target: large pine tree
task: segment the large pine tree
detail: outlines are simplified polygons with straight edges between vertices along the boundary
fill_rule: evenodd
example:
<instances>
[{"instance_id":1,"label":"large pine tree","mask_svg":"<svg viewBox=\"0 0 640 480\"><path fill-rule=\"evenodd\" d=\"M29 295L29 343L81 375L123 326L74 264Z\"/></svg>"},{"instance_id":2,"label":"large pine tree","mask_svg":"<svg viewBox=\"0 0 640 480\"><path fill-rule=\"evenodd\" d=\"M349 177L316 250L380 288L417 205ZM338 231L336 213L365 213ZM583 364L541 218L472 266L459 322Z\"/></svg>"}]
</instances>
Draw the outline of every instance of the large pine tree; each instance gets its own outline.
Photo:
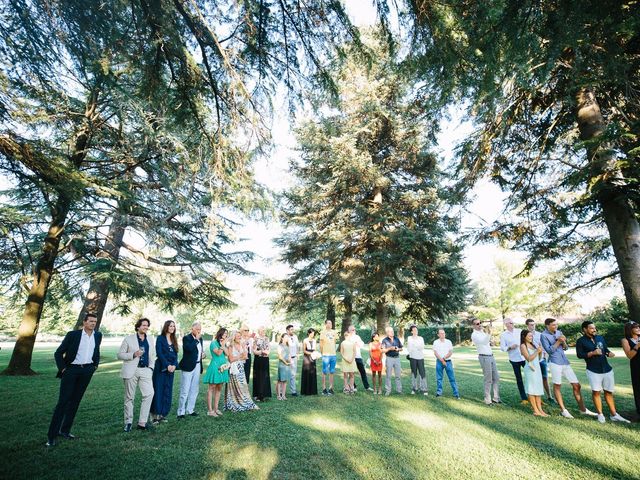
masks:
<instances>
[{"instance_id":1,"label":"large pine tree","mask_svg":"<svg viewBox=\"0 0 640 480\"><path fill-rule=\"evenodd\" d=\"M456 224L447 216L436 156L429 151L435 130L421 110L411 102L412 84L404 79L394 59L394 46L383 40L379 32L372 32L369 40L371 50L364 56L359 49L348 49L347 60L338 67L339 98L333 103L328 96L317 96L319 117L302 123L297 130L300 158L291 165L299 184L285 195L284 220L289 232L279 241L285 248L283 258L295 272L281 284L290 308L301 307L306 301L339 298L348 314L355 300L360 304L362 311L375 311L377 331L382 331L389 323L389 306L400 303L406 307L405 314L420 319L443 317L462 308L466 291L466 276L460 265L459 249L449 235Z\"/></svg>"}]
</instances>

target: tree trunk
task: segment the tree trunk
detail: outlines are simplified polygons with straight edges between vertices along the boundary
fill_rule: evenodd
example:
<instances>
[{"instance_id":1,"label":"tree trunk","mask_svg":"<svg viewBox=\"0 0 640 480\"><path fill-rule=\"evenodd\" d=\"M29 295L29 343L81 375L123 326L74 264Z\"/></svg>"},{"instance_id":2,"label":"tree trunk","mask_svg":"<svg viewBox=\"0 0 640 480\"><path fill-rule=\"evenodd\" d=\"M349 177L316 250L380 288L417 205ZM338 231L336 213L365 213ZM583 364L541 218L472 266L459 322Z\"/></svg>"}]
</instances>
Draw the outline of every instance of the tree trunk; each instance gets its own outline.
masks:
<instances>
[{"instance_id":1,"label":"tree trunk","mask_svg":"<svg viewBox=\"0 0 640 480\"><path fill-rule=\"evenodd\" d=\"M603 212L603 217L607 226L611 243L617 262L631 319L640 321L640 226L631 202L623 193L626 182L622 173L616 164L614 152L604 146L589 148L588 153L591 164L591 183ZM584 88L577 96L577 120L582 140L594 140L605 131L605 123L593 91Z\"/></svg>"},{"instance_id":2,"label":"tree trunk","mask_svg":"<svg viewBox=\"0 0 640 480\"><path fill-rule=\"evenodd\" d=\"M18 337L8 367L1 373L5 375L34 375L35 373L31 368L33 350L49 285L51 280L66 219L76 196L82 193L51 180L50 173L44 170L36 170L36 175L42 178L57 189L58 196L55 206L52 206L50 226L45 239L42 253L35 267L33 284L30 289L22 319L18 332ZM75 135L72 153L68 158L71 166L76 169L80 167L86 156L92 133L92 121L96 113L98 90L90 93L85 109L85 122Z\"/></svg>"},{"instance_id":3,"label":"tree trunk","mask_svg":"<svg viewBox=\"0 0 640 480\"><path fill-rule=\"evenodd\" d=\"M376 331L381 335L385 333L385 327L389 326L388 313L388 306L384 300L380 300L376 302Z\"/></svg>"},{"instance_id":4,"label":"tree trunk","mask_svg":"<svg viewBox=\"0 0 640 480\"><path fill-rule=\"evenodd\" d=\"M330 296L327 300L327 305L325 322L327 320L331 320L332 324L332 328L335 328L336 322L335 306L331 297Z\"/></svg>"},{"instance_id":5,"label":"tree trunk","mask_svg":"<svg viewBox=\"0 0 640 480\"><path fill-rule=\"evenodd\" d=\"M343 300L343 304L345 311L342 323L341 330L341 339L352 323L352 319L353 311L352 298L350 294L346 294Z\"/></svg>"},{"instance_id":6,"label":"tree trunk","mask_svg":"<svg viewBox=\"0 0 640 480\"><path fill-rule=\"evenodd\" d=\"M84 317L86 313L91 312L97 316L97 322L96 329L99 329L110 291L110 281L106 276L104 271L100 271L91 277L89 288L85 297L83 307L80 312L75 326L76 330L82 327ZM111 264L111 269L115 267L118 263L124 235L127 225L125 217L119 213L116 212L113 217L103 246L97 257L102 260L108 260Z\"/></svg>"},{"instance_id":7,"label":"tree trunk","mask_svg":"<svg viewBox=\"0 0 640 480\"><path fill-rule=\"evenodd\" d=\"M18 333L18 337L8 366L1 374L5 375L36 375L31 368L33 350L37 333L46 296L52 275L66 218L69 212L71 203L65 195L60 195L55 205L50 225L44 242L42 254L35 267L33 283L30 289Z\"/></svg>"}]
</instances>

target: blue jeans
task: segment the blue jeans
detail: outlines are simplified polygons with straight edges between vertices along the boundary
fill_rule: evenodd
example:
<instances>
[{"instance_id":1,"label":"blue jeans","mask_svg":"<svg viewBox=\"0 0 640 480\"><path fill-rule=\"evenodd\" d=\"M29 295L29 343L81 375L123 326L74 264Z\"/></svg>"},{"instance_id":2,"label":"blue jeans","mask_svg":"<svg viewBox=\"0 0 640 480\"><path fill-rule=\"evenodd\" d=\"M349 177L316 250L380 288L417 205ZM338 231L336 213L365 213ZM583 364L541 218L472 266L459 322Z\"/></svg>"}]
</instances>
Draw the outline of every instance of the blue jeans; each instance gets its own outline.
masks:
<instances>
[{"instance_id":1,"label":"blue jeans","mask_svg":"<svg viewBox=\"0 0 640 480\"><path fill-rule=\"evenodd\" d=\"M452 361L447 359L446 366L443 366L441 362L438 359L436 362L436 379L437 383L436 390L436 395L442 395L443 389L443 369L445 369L455 397L459 397L459 394L457 384L455 378Z\"/></svg>"}]
</instances>

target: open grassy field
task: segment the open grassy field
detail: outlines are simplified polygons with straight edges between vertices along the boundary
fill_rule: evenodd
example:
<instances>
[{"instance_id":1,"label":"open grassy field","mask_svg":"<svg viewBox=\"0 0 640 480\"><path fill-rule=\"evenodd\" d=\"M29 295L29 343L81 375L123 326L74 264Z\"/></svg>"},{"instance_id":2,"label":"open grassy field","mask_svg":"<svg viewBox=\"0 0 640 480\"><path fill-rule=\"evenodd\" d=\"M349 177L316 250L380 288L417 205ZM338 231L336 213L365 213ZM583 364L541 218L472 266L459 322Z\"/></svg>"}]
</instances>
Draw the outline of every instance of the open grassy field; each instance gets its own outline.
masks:
<instances>
[{"instance_id":1,"label":"open grassy field","mask_svg":"<svg viewBox=\"0 0 640 480\"><path fill-rule=\"evenodd\" d=\"M180 378L176 378L172 418L152 432L122 432L122 407L123 387L118 374L121 363L115 360L116 347L102 348L102 362L83 400L72 431L79 439L60 442L56 448L45 449L46 433L58 391L52 345L36 349L33 368L41 374L36 377L0 377L0 389L3 407L0 424L0 479L221 479L376 478L535 479L640 478L640 425L599 424L592 418L580 417L568 387L563 387L565 399L576 420L561 419L558 408L546 406L554 416L546 419L534 418L527 407L520 406L515 382L505 354L498 353L503 406L486 407L482 402L482 374L472 349L457 348L453 357L462 400L454 400L445 378L445 397L435 398L435 366L430 354L427 360L430 397L408 395L410 384L408 362L403 362L404 395L376 396L361 391L353 397L337 393L334 397L292 398L283 403L274 399L262 405L260 411L237 414L225 413L222 418L209 418L203 415L178 422L174 417ZM619 349L612 363L616 373L618 410L624 412L633 411L628 362ZM593 407L582 361L570 355L575 370L582 382L588 408ZM204 384L196 408L206 414ZM10 349L0 350L0 365L7 365ZM342 381L338 379L336 391L341 391Z\"/></svg>"}]
</instances>

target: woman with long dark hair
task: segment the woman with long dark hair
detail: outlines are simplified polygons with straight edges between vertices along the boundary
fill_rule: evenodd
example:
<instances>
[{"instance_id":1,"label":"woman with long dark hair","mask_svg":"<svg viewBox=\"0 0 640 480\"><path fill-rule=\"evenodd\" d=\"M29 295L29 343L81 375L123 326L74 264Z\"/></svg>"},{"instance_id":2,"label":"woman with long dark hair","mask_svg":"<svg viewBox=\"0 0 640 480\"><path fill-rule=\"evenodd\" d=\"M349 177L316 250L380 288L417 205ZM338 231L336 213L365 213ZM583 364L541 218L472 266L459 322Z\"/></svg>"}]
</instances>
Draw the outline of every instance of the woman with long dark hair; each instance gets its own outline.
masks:
<instances>
[{"instance_id":1,"label":"woman with long dark hair","mask_svg":"<svg viewBox=\"0 0 640 480\"><path fill-rule=\"evenodd\" d=\"M254 356L253 375L253 397L260 402L267 398L271 398L271 391L269 365L270 342L268 337L265 336L265 327L259 327L257 336L254 341L253 352Z\"/></svg>"},{"instance_id":2,"label":"woman with long dark hair","mask_svg":"<svg viewBox=\"0 0 640 480\"><path fill-rule=\"evenodd\" d=\"M154 418L152 423L156 424L167 421L167 417L171 409L174 373L178 365L178 353L179 349L176 337L176 323L172 320L166 320L160 333L156 340L156 360L152 378L154 389L154 395L151 408L151 413Z\"/></svg>"},{"instance_id":3,"label":"woman with long dark hair","mask_svg":"<svg viewBox=\"0 0 640 480\"><path fill-rule=\"evenodd\" d=\"M634 395L635 405L637 414L640 415L640 356L639 352L640 346L640 324L632 321L625 324L624 329L624 334L625 338L621 341L624 352L627 357L630 361L632 387Z\"/></svg>"},{"instance_id":4,"label":"woman with long dark hair","mask_svg":"<svg viewBox=\"0 0 640 480\"><path fill-rule=\"evenodd\" d=\"M216 417L222 415L222 411L218 409L219 402L221 395L222 385L228 383L229 379L229 374L228 369L230 365L227 359L227 352L226 341L228 333L226 328L220 328L216 334L210 345L210 350L212 357L211 361L204 376L203 383L208 384L207 399L208 411L207 415Z\"/></svg>"},{"instance_id":5,"label":"woman with long dark hair","mask_svg":"<svg viewBox=\"0 0 640 480\"><path fill-rule=\"evenodd\" d=\"M536 347L533 343L533 333L526 329L522 329L520 336L520 352L525 359L524 376L524 383L528 395L528 399L533 411L533 415L545 417L550 416L542 410L542 396L544 393L540 361L542 350L541 346Z\"/></svg>"},{"instance_id":6,"label":"woman with long dark hair","mask_svg":"<svg viewBox=\"0 0 640 480\"><path fill-rule=\"evenodd\" d=\"M316 358L318 358L319 354L317 350L317 342L314 337L317 333L316 329L310 328L307 331L307 337L303 342L303 364L301 378L301 395L317 395L317 375Z\"/></svg>"}]
</instances>

